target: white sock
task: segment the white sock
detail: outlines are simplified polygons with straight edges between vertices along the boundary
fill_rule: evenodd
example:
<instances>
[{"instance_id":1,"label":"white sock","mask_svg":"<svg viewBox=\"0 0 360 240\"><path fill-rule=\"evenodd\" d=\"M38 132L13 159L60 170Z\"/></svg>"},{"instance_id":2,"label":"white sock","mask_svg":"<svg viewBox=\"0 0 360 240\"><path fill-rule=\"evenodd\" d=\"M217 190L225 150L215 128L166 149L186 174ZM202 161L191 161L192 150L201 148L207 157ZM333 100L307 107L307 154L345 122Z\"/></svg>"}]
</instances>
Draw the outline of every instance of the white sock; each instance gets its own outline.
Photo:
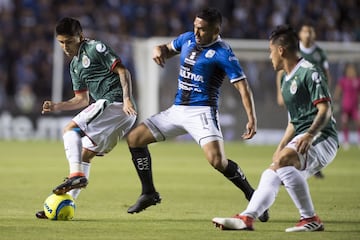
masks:
<instances>
[{"instance_id":1,"label":"white sock","mask_svg":"<svg viewBox=\"0 0 360 240\"><path fill-rule=\"evenodd\" d=\"M266 169L262 174L258 187L254 193L245 211L240 214L243 215L249 216L255 219L258 217L273 204L277 195L279 189L281 184L281 181L277 174L272 169Z\"/></svg>"},{"instance_id":2,"label":"white sock","mask_svg":"<svg viewBox=\"0 0 360 240\"><path fill-rule=\"evenodd\" d=\"M71 130L64 133L63 138L66 157L67 157L69 164L70 171L70 175L73 173L83 172L81 161L82 143L80 135L76 132Z\"/></svg>"},{"instance_id":3,"label":"white sock","mask_svg":"<svg viewBox=\"0 0 360 240\"><path fill-rule=\"evenodd\" d=\"M89 180L90 172L91 163L83 162L82 163L83 172L84 172L86 178ZM73 198L73 199L77 199L81 191L80 187L79 189L73 189L68 192Z\"/></svg>"},{"instance_id":4,"label":"white sock","mask_svg":"<svg viewBox=\"0 0 360 240\"><path fill-rule=\"evenodd\" d=\"M291 166L286 167L278 168L277 173L279 177L283 183L288 193L292 199L294 203L299 210L300 216L306 218L313 217L315 214L314 208L311 197L308 185L305 178L302 175L295 167Z\"/></svg>"}]
</instances>

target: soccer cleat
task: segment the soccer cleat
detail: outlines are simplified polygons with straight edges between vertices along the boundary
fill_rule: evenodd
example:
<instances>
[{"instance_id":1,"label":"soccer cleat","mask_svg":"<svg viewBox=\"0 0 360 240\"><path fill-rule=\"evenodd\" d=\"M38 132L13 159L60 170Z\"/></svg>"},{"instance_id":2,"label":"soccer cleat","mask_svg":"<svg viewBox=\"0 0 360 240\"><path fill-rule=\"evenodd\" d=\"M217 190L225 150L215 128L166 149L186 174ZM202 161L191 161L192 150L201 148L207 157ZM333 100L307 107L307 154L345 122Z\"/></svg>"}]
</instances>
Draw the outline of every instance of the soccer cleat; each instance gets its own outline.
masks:
<instances>
[{"instance_id":1,"label":"soccer cleat","mask_svg":"<svg viewBox=\"0 0 360 240\"><path fill-rule=\"evenodd\" d=\"M318 231L322 231L324 230L324 226L319 217L315 215L314 217L308 218L303 218L297 223L295 227L288 228L284 231L289 232L305 232Z\"/></svg>"},{"instance_id":2,"label":"soccer cleat","mask_svg":"<svg viewBox=\"0 0 360 240\"><path fill-rule=\"evenodd\" d=\"M88 181L85 176L72 176L74 177L69 177L65 179L64 183L60 184L60 185L53 189L53 193L57 195L61 195L73 189L83 188L87 186L88 182Z\"/></svg>"},{"instance_id":3,"label":"soccer cleat","mask_svg":"<svg viewBox=\"0 0 360 240\"><path fill-rule=\"evenodd\" d=\"M45 211L39 211L34 215L39 219L47 219L49 218L45 215Z\"/></svg>"},{"instance_id":4,"label":"soccer cleat","mask_svg":"<svg viewBox=\"0 0 360 240\"><path fill-rule=\"evenodd\" d=\"M127 212L131 214L136 213L138 213L144 210L150 206L155 205L161 203L161 198L158 192L153 192L155 193L147 194L142 194L138 199L136 203L132 206L128 208Z\"/></svg>"},{"instance_id":5,"label":"soccer cleat","mask_svg":"<svg viewBox=\"0 0 360 240\"><path fill-rule=\"evenodd\" d=\"M257 218L262 222L267 222L268 221L270 217L269 214L269 210L265 210L262 215L261 215Z\"/></svg>"},{"instance_id":6,"label":"soccer cleat","mask_svg":"<svg viewBox=\"0 0 360 240\"><path fill-rule=\"evenodd\" d=\"M238 215L238 214L231 218L213 218L212 221L215 226L216 227L221 229L222 230L250 230L250 231L254 230L253 225L253 223L254 219L248 216Z\"/></svg>"}]
</instances>

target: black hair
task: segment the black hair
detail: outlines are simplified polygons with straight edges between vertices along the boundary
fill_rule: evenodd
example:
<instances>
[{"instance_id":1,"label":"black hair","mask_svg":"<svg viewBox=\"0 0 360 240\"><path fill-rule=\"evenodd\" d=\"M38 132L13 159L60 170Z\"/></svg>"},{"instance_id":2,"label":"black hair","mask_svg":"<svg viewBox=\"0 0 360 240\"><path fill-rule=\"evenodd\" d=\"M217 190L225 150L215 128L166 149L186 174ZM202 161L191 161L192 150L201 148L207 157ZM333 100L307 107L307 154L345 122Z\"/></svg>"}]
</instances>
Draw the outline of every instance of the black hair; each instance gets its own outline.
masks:
<instances>
[{"instance_id":1,"label":"black hair","mask_svg":"<svg viewBox=\"0 0 360 240\"><path fill-rule=\"evenodd\" d=\"M62 19L57 23L55 31L56 35L60 35L77 36L81 35L82 31L82 28L80 23L78 20L68 17L66 17Z\"/></svg>"},{"instance_id":2,"label":"black hair","mask_svg":"<svg viewBox=\"0 0 360 240\"><path fill-rule=\"evenodd\" d=\"M222 16L220 12L215 8L208 7L208 8L203 9L199 12L196 15L196 17L200 18L206 21L210 25L215 25L217 24L221 26L222 22Z\"/></svg>"},{"instance_id":3,"label":"black hair","mask_svg":"<svg viewBox=\"0 0 360 240\"><path fill-rule=\"evenodd\" d=\"M272 43L278 45L279 45L290 51L295 52L299 50L299 39L297 34L291 26L287 25L280 25L275 28L271 33L269 38Z\"/></svg>"},{"instance_id":4,"label":"black hair","mask_svg":"<svg viewBox=\"0 0 360 240\"><path fill-rule=\"evenodd\" d=\"M301 28L305 26L310 27L314 29L315 29L315 25L313 21L309 19L308 19L304 20L304 21L300 23L299 28L299 32L301 29Z\"/></svg>"}]
</instances>

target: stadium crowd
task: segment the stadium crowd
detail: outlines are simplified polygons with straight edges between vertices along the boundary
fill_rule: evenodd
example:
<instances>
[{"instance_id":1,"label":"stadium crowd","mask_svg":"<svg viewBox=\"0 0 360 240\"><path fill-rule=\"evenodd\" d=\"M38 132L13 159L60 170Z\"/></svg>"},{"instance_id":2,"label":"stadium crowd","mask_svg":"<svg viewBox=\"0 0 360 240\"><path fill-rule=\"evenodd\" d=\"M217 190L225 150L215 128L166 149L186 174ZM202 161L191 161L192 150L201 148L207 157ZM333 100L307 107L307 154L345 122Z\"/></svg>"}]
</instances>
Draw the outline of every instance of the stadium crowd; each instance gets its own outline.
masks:
<instances>
[{"instance_id":1,"label":"stadium crowd","mask_svg":"<svg viewBox=\"0 0 360 240\"><path fill-rule=\"evenodd\" d=\"M360 30L359 5L357 0L226 0L220 1L212 0L66 0L0 0L0 109L5 109L14 104L7 104L15 101L23 112L32 111L34 102L39 99L49 98L51 93L52 65L54 38L53 28L60 17L71 16L79 19L86 31L86 35L103 40L113 46L127 66L132 69L131 37L145 38L153 36L173 36L193 28L192 18L197 10L205 6L216 6L225 17L223 25L222 37L227 38L250 39L267 39L269 32L274 26L285 23L295 26L302 20L306 18L313 20L316 24L317 39L323 41L360 41ZM70 78L64 80L70 85Z\"/></svg>"}]
</instances>

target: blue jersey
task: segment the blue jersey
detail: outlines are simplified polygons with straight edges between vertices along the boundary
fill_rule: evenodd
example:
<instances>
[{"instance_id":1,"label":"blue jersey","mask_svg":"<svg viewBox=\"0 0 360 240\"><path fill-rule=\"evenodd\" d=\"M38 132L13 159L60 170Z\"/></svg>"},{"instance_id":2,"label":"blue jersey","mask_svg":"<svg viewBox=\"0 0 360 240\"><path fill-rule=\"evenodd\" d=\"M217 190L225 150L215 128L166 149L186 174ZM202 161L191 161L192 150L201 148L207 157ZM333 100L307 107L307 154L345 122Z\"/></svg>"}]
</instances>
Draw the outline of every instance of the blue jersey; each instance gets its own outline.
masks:
<instances>
[{"instance_id":1,"label":"blue jersey","mask_svg":"<svg viewBox=\"0 0 360 240\"><path fill-rule=\"evenodd\" d=\"M196 44L195 36L193 32L187 32L182 34L172 41L172 46L175 51L180 52L180 70L178 80L178 88L174 103L176 105L201 106L209 106L218 107L219 90L226 75L227 75L231 83L245 79L246 77L241 67L237 58L228 44L222 41L220 37L214 42L206 46L200 46Z\"/></svg>"}]
</instances>

